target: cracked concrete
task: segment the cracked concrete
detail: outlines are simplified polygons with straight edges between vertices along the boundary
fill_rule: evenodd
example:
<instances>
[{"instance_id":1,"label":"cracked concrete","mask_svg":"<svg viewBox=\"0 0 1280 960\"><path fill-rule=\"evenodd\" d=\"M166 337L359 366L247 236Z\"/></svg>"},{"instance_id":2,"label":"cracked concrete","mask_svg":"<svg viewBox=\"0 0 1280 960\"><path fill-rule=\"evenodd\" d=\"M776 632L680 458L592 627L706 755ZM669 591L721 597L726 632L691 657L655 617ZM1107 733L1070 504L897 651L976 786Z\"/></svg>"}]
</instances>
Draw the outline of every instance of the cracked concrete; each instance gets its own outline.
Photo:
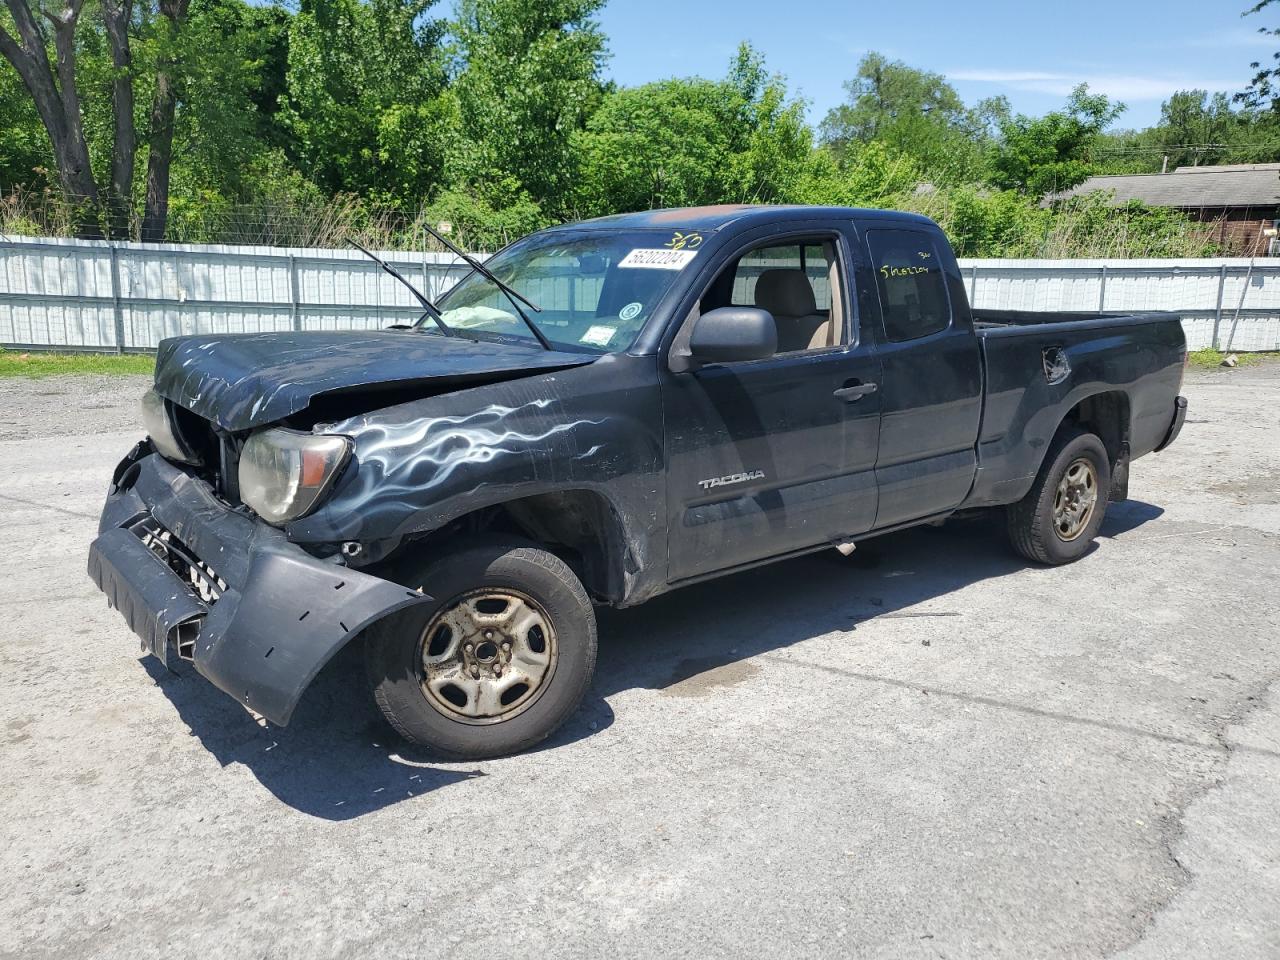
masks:
<instances>
[{"instance_id":1,"label":"cracked concrete","mask_svg":"<svg viewBox=\"0 0 1280 960\"><path fill-rule=\"evenodd\" d=\"M1248 699L1247 711L1219 735L1229 760L1219 776L1184 810L1177 837L1169 842L1170 854L1184 873L1185 883L1174 899L1151 921L1136 944L1119 955L1124 960L1154 960L1173 956L1280 957L1280 832L1276 787L1280 780L1280 694L1273 678Z\"/></svg>"},{"instance_id":2,"label":"cracked concrete","mask_svg":"<svg viewBox=\"0 0 1280 960\"><path fill-rule=\"evenodd\" d=\"M439 764L396 742L367 702L355 650L324 671L288 729L264 728L188 669L170 674L137 656L137 643L89 585L82 568L107 474L134 437L132 403L143 381L0 381L0 612L0 957L262 957L717 956L1272 958L1280 954L1280 610L1280 365L1192 374L1190 420L1178 445L1135 463L1130 502L1112 506L1095 552L1069 569L1036 569L1011 556L993 525L976 520L884 538L843 560L832 552L689 588L632 611L602 612L600 670L583 710L545 750L478 764Z\"/></svg>"}]
</instances>

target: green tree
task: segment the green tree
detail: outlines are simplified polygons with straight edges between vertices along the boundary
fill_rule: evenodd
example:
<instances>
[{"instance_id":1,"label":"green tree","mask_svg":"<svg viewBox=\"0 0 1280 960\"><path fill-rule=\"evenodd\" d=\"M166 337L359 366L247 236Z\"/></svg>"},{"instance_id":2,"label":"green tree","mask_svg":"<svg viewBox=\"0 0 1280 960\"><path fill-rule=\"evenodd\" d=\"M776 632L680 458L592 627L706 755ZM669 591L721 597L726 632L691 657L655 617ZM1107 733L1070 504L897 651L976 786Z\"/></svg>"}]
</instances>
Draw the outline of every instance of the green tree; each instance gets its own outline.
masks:
<instances>
[{"instance_id":1,"label":"green tree","mask_svg":"<svg viewBox=\"0 0 1280 960\"><path fill-rule=\"evenodd\" d=\"M0 22L0 49L13 68L42 124L63 198L73 207L81 236L100 236L105 224L111 237L129 237L137 208L141 207L139 234L145 241L164 238L174 169L204 159L203 180L216 182L252 152L245 143L263 134L261 97L266 25L288 15L280 11L256 10L237 0L103 0L87 9L77 0L37 18L28 0L6 0L10 23ZM5 103L21 115L25 109Z\"/></svg>"},{"instance_id":2,"label":"green tree","mask_svg":"<svg viewBox=\"0 0 1280 960\"><path fill-rule=\"evenodd\" d=\"M1092 153L1100 173L1151 173L1186 165L1269 162L1280 159L1280 115L1266 110L1246 108L1233 109L1228 94L1193 90L1177 92L1163 104L1159 124L1146 129L1109 132L1102 135Z\"/></svg>"},{"instance_id":3,"label":"green tree","mask_svg":"<svg viewBox=\"0 0 1280 960\"><path fill-rule=\"evenodd\" d=\"M53 169L53 160L48 139L32 101L16 73L10 70L0 70L0 194L7 193L16 187L32 185L43 182L45 171Z\"/></svg>"},{"instance_id":4,"label":"green tree","mask_svg":"<svg viewBox=\"0 0 1280 960\"><path fill-rule=\"evenodd\" d=\"M783 76L767 74L762 56L747 43L742 43L730 68L727 83L735 101L738 120L730 138L732 151L729 168L729 199L742 202L771 203L792 201L812 161L813 135L804 117L805 103L789 94Z\"/></svg>"},{"instance_id":5,"label":"green tree","mask_svg":"<svg viewBox=\"0 0 1280 960\"><path fill-rule=\"evenodd\" d=\"M840 157L874 141L884 144L891 153L914 156L938 179L953 180L970 178L975 174L994 125L1008 114L1008 104L1001 98L983 101L970 110L942 75L920 70L872 51L860 61L856 76L844 84L848 101L830 110L820 125L820 140Z\"/></svg>"},{"instance_id":6,"label":"green tree","mask_svg":"<svg viewBox=\"0 0 1280 960\"><path fill-rule=\"evenodd\" d=\"M726 198L731 151L730 129L737 120L737 106L723 84L703 79L662 81L610 92L574 142L579 171L576 208L580 215L595 216L624 211L708 203Z\"/></svg>"},{"instance_id":7,"label":"green tree","mask_svg":"<svg viewBox=\"0 0 1280 960\"><path fill-rule=\"evenodd\" d=\"M1176 91L1162 106L1157 142L1172 167L1182 165L1196 165L1218 162L1230 152L1238 124L1225 92L1211 95L1205 90Z\"/></svg>"},{"instance_id":8,"label":"green tree","mask_svg":"<svg viewBox=\"0 0 1280 960\"><path fill-rule=\"evenodd\" d=\"M289 29L287 99L280 118L290 137L289 146L302 173L328 192L350 191L388 201L419 200L439 189L443 175L445 151L451 125L451 105L442 97L446 82L444 53L441 45L445 24L426 15L435 0L305 0Z\"/></svg>"},{"instance_id":9,"label":"green tree","mask_svg":"<svg viewBox=\"0 0 1280 960\"><path fill-rule=\"evenodd\" d=\"M6 0L8 23L0 22L0 51L21 79L46 131L63 193L75 209L80 233L85 236L100 236L98 187L93 175L81 114L81 102L77 69L77 31L80 27L85 0L69 0L62 6L34 7L26 0Z\"/></svg>"},{"instance_id":10,"label":"green tree","mask_svg":"<svg viewBox=\"0 0 1280 960\"><path fill-rule=\"evenodd\" d=\"M1093 171L1091 152L1102 131L1114 121L1125 108L1123 104L1110 102L1105 95L1090 95L1086 84L1074 88L1063 111L1054 111L1037 118L1018 115L1001 123L1001 141L992 155L990 181L998 187L1024 190L1037 196L1068 189L1084 181Z\"/></svg>"},{"instance_id":11,"label":"green tree","mask_svg":"<svg viewBox=\"0 0 1280 960\"><path fill-rule=\"evenodd\" d=\"M893 151L881 141L872 141L852 155L838 157L830 150L819 150L814 153L797 190L795 201L808 204L881 208L901 205L903 198L913 193L926 177L923 169L914 157Z\"/></svg>"},{"instance_id":12,"label":"green tree","mask_svg":"<svg viewBox=\"0 0 1280 960\"><path fill-rule=\"evenodd\" d=\"M1234 100L1252 109L1265 109L1275 113L1280 113L1280 52L1275 52L1269 64L1256 60L1249 65L1255 72L1246 89L1234 95ZM1243 12L1242 16L1259 14L1276 0L1261 0ZM1265 35L1280 36L1280 28L1260 27L1257 32Z\"/></svg>"},{"instance_id":13,"label":"green tree","mask_svg":"<svg viewBox=\"0 0 1280 960\"><path fill-rule=\"evenodd\" d=\"M648 208L730 202L783 202L793 199L812 153L812 135L803 118L803 103L788 96L783 78L769 75L760 56L748 45L741 45L725 79L717 81L695 78L662 81L610 92L573 144L579 170L576 209L585 216Z\"/></svg>"},{"instance_id":14,"label":"green tree","mask_svg":"<svg viewBox=\"0 0 1280 960\"><path fill-rule=\"evenodd\" d=\"M550 216L563 216L569 209L575 169L570 142L599 105L603 94L600 76L605 57L605 38L593 16L603 6L604 0L460 0L455 30L460 68L452 88L459 128L450 157L451 183L466 187L492 206L535 200Z\"/></svg>"}]
</instances>

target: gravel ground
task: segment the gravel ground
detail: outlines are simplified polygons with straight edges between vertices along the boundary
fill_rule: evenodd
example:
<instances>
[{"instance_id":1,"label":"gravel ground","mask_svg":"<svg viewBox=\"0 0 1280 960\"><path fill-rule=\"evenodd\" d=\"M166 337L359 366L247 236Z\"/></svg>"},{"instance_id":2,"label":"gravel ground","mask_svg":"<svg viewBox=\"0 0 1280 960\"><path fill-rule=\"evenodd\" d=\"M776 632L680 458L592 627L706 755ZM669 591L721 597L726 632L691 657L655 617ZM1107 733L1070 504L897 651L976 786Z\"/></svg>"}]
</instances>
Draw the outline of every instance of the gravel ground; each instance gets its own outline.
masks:
<instances>
[{"instance_id":1,"label":"gravel ground","mask_svg":"<svg viewBox=\"0 0 1280 960\"><path fill-rule=\"evenodd\" d=\"M4 441L72 436L94 436L107 433L138 433L138 400L151 384L151 377L130 375L94 375L44 378L40 379L0 378L0 442ZM0 472L0 483L6 483L14 478L7 468Z\"/></svg>"},{"instance_id":2,"label":"gravel ground","mask_svg":"<svg viewBox=\"0 0 1280 960\"><path fill-rule=\"evenodd\" d=\"M137 643L84 575L84 559L109 471L135 437L133 406L145 383L140 377L0 382L0 674L0 955L16 957L529 957L883 956L887 957L1280 957L1280 603L1280 365L1190 375L1190 420L1174 448L1136 463L1129 502L1112 506L1095 552L1071 568L1038 569L1013 558L990 523L968 522L888 537L842 561L833 551L676 592L635 610L602 613L598 677L583 709L548 747L520 757L473 764L437 764L394 741L366 699L355 655L342 655L316 680L289 729L265 728L188 669L172 675L137 656Z\"/></svg>"}]
</instances>

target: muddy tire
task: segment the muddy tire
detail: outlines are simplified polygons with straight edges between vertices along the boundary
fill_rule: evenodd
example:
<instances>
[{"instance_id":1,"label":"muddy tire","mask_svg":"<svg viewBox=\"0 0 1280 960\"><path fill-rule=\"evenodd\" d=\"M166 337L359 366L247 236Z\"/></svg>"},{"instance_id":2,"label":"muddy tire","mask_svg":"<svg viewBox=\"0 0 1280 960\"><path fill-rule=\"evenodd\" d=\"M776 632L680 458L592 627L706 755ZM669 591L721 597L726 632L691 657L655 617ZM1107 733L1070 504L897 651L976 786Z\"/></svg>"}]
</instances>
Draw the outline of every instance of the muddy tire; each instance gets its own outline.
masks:
<instances>
[{"instance_id":1,"label":"muddy tire","mask_svg":"<svg viewBox=\"0 0 1280 960\"><path fill-rule=\"evenodd\" d=\"M1110 485L1110 463L1105 447L1096 435L1065 427L1053 441L1032 488L1022 500L1006 508L1006 521L1009 538L1015 550L1028 559L1050 565L1060 565L1076 561L1088 551L1104 519Z\"/></svg>"},{"instance_id":2,"label":"muddy tire","mask_svg":"<svg viewBox=\"0 0 1280 960\"><path fill-rule=\"evenodd\" d=\"M384 716L403 738L452 759L479 759L515 753L532 747L553 733L579 705L592 678L596 657L596 625L592 605L580 581L562 560L524 540L498 538L472 541L428 562L402 570L401 581L435 598L436 602L383 622L371 631L365 646L366 668L376 701Z\"/></svg>"}]
</instances>

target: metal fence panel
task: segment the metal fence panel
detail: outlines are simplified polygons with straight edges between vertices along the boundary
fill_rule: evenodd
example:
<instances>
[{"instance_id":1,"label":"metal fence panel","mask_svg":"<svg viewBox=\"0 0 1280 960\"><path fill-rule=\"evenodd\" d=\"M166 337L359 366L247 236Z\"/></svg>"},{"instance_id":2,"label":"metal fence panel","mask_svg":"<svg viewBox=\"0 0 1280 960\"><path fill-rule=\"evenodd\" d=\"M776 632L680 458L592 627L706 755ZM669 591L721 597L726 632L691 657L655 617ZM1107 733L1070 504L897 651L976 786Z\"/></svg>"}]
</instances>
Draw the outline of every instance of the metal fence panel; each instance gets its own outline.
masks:
<instances>
[{"instance_id":1,"label":"metal fence panel","mask_svg":"<svg viewBox=\"0 0 1280 960\"><path fill-rule=\"evenodd\" d=\"M272 248L244 246L115 243L104 241L17 238L0 241L0 346L129 351L154 349L164 337L206 333L259 332L294 329L374 329L416 318L422 311L411 294L358 251ZM438 295L466 271L451 254L399 252L380 254L430 295Z\"/></svg>"},{"instance_id":2,"label":"metal fence panel","mask_svg":"<svg viewBox=\"0 0 1280 960\"><path fill-rule=\"evenodd\" d=\"M164 337L187 334L310 329L374 329L415 318L422 312L411 294L357 251L15 238L0 240L0 346L112 351L153 349ZM1214 346L1231 351L1280 350L1280 259L1207 259L1203 260L964 260L960 263L971 299L978 309L1113 311L1166 310L1180 314L1192 349ZM431 296L439 295L467 269L450 254L393 252L382 255ZM598 295L597 279L545 278L536 298L552 306Z\"/></svg>"},{"instance_id":3,"label":"metal fence panel","mask_svg":"<svg viewBox=\"0 0 1280 960\"><path fill-rule=\"evenodd\" d=\"M1210 347L1240 351L1280 350L1280 259L1217 258L1196 260L966 260L960 262L974 306L979 309L1060 310L1125 312L1163 310L1180 314L1191 350Z\"/></svg>"}]
</instances>

